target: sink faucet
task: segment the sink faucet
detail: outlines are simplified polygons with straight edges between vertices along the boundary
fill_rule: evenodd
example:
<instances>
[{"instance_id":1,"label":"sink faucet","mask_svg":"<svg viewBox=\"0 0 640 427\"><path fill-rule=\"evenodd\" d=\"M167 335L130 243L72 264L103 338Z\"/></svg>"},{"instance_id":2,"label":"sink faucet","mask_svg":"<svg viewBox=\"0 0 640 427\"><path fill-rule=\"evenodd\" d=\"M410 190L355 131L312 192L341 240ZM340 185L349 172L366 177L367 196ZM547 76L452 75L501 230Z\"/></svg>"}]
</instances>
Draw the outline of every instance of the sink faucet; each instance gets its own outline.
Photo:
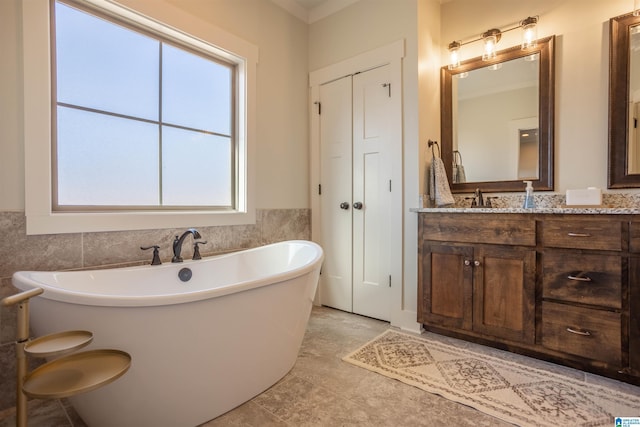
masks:
<instances>
[{"instance_id":1,"label":"sink faucet","mask_svg":"<svg viewBox=\"0 0 640 427\"><path fill-rule=\"evenodd\" d=\"M482 191L478 188L476 188L474 195L474 197L476 201L478 207L484 207L484 201Z\"/></svg>"},{"instance_id":2,"label":"sink faucet","mask_svg":"<svg viewBox=\"0 0 640 427\"><path fill-rule=\"evenodd\" d=\"M173 244L173 251L174 255L171 262L176 263L183 262L183 258L181 256L181 252L183 243L185 239L188 235L192 235L194 239L200 239L201 237L200 233L194 228L191 228L186 231L179 237L176 234Z\"/></svg>"},{"instance_id":3,"label":"sink faucet","mask_svg":"<svg viewBox=\"0 0 640 427\"><path fill-rule=\"evenodd\" d=\"M492 208L492 199L496 199L498 197L484 197L482 191L477 187L472 197L465 197L465 199L471 200L471 207L474 208Z\"/></svg>"}]
</instances>

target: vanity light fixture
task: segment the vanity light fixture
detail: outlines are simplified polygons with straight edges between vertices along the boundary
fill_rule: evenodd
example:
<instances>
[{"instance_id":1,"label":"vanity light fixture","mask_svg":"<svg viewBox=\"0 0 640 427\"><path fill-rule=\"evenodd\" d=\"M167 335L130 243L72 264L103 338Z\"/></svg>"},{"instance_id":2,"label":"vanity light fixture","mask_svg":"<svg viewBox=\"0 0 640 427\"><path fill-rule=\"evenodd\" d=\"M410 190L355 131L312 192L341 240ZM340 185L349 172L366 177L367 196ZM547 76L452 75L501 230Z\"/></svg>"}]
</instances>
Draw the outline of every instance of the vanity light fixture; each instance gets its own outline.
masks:
<instances>
[{"instance_id":1,"label":"vanity light fixture","mask_svg":"<svg viewBox=\"0 0 640 427\"><path fill-rule=\"evenodd\" d=\"M485 61L490 61L496 58L497 44L501 38L502 34L519 28L523 28L523 40L521 46L523 50L534 48L537 43L537 30L538 16L528 17L520 22L516 25L502 30L496 28L490 29L483 33L479 36L466 42L456 41L451 42L448 46L450 54L450 61L448 68L452 70L460 66L461 57L460 54L460 48L465 45L482 40L484 45L484 51L481 59ZM640 6L640 0L634 0Z\"/></svg>"}]
</instances>

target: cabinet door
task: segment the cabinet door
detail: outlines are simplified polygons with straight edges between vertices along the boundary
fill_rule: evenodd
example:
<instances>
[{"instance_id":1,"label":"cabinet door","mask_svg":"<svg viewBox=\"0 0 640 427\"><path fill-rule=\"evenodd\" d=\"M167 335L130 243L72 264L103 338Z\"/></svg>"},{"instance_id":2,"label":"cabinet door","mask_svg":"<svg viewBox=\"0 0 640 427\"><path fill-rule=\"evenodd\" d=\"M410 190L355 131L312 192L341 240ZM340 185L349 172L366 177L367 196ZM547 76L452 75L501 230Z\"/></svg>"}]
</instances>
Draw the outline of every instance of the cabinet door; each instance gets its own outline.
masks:
<instances>
[{"instance_id":1,"label":"cabinet door","mask_svg":"<svg viewBox=\"0 0 640 427\"><path fill-rule=\"evenodd\" d=\"M512 247L500 246L496 247L477 247L474 256L474 312L473 327L474 331L498 338L529 343L533 343L535 339L535 277L536 255L535 250Z\"/></svg>"},{"instance_id":2,"label":"cabinet door","mask_svg":"<svg viewBox=\"0 0 640 427\"><path fill-rule=\"evenodd\" d=\"M472 323L472 279L473 273L471 264L473 252L473 248L468 246L456 246L435 244L428 242L424 242L422 251L421 280L421 290L422 300L420 301L419 320L422 324L451 327L470 330Z\"/></svg>"},{"instance_id":3,"label":"cabinet door","mask_svg":"<svg viewBox=\"0 0 640 427\"><path fill-rule=\"evenodd\" d=\"M632 256L630 262L629 298L630 305L629 308L629 350L630 366L631 370L634 375L640 375L640 257Z\"/></svg>"}]
</instances>

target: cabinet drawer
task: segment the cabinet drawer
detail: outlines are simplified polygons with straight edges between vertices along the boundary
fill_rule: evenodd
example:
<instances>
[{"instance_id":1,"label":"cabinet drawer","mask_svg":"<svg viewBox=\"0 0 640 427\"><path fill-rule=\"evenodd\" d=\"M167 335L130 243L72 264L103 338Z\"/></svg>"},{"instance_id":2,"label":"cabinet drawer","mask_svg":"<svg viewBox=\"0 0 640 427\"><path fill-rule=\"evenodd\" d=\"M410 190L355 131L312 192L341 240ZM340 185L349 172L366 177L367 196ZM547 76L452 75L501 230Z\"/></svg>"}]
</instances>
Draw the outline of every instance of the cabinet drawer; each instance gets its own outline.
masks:
<instances>
[{"instance_id":1,"label":"cabinet drawer","mask_svg":"<svg viewBox=\"0 0 640 427\"><path fill-rule=\"evenodd\" d=\"M543 298L549 298L571 302L576 302L618 309L621 309L622 277L622 258L616 255L600 255L584 254L580 252L566 252L547 250L542 257L542 270Z\"/></svg>"},{"instance_id":2,"label":"cabinet drawer","mask_svg":"<svg viewBox=\"0 0 640 427\"><path fill-rule=\"evenodd\" d=\"M444 216L438 215L423 216L423 238L427 240L452 242L535 246L535 220L530 218L516 218L499 215L481 215L461 214Z\"/></svg>"},{"instance_id":3,"label":"cabinet drawer","mask_svg":"<svg viewBox=\"0 0 640 427\"><path fill-rule=\"evenodd\" d=\"M544 220L542 224L541 240L542 246L549 247L602 250L611 250L620 251L622 248L622 227L621 222L613 220L591 220L581 221L575 220L571 221L567 220Z\"/></svg>"},{"instance_id":4,"label":"cabinet drawer","mask_svg":"<svg viewBox=\"0 0 640 427\"><path fill-rule=\"evenodd\" d=\"M541 340L544 347L554 350L608 363L619 367L621 363L621 315L617 313L542 301L542 335Z\"/></svg>"}]
</instances>

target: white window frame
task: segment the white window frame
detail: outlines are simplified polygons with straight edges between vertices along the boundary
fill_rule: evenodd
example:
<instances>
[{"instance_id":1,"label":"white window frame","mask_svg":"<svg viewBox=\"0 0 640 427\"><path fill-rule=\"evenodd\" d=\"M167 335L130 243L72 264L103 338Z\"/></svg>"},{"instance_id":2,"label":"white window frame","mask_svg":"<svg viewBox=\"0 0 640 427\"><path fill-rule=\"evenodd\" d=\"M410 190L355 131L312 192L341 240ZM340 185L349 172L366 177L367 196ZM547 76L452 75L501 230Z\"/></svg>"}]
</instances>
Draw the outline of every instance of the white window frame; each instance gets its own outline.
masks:
<instances>
[{"instance_id":1,"label":"white window frame","mask_svg":"<svg viewBox=\"0 0 640 427\"><path fill-rule=\"evenodd\" d=\"M148 11L134 11L108 0L82 0L108 13L117 15L166 35L189 44L196 43L198 48L211 51L238 65L238 98L236 103L238 174L238 204L235 211L167 211L69 212L57 212L52 210L52 176L51 127L52 109L50 35L50 0L22 0L24 92L25 203L27 234L47 234L189 227L194 226L213 226L247 224L255 223L254 188L254 150L256 90L256 73L259 48L241 39L163 3L163 8L150 7ZM184 28L189 26L189 34L178 29L178 24Z\"/></svg>"}]
</instances>

